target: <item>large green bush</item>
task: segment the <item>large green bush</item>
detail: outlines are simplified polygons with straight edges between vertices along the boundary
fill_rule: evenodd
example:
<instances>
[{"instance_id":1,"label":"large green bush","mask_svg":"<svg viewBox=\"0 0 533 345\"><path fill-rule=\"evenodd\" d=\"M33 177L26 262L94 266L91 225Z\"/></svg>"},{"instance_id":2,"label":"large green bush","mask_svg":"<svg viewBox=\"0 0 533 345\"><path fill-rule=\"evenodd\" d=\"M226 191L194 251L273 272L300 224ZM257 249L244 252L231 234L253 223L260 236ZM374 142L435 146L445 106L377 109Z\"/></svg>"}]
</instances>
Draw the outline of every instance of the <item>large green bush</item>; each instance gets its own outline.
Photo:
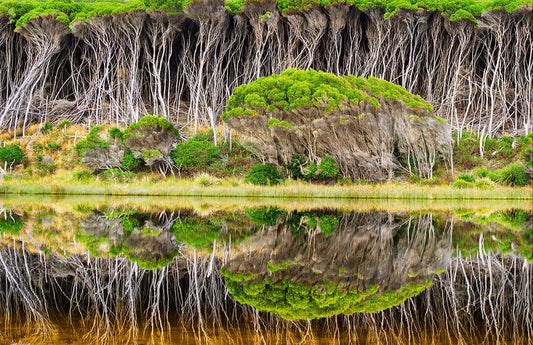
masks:
<instances>
[{"instance_id":1,"label":"large green bush","mask_svg":"<svg viewBox=\"0 0 533 345\"><path fill-rule=\"evenodd\" d=\"M407 105L414 108L424 108L431 111L433 107L419 96L409 93L405 88L375 77L357 77L349 75L342 77L329 73L311 70L289 69L280 74L259 78L254 82L237 87L227 103L226 111L221 117L224 121L233 116L252 116L274 111L290 111L296 108L314 106L327 112L342 109L347 105L366 101L375 106L379 105L378 97L402 102ZM292 125L285 121L277 121L285 127ZM269 123L270 128L275 123Z\"/></svg>"},{"instance_id":2,"label":"large green bush","mask_svg":"<svg viewBox=\"0 0 533 345\"><path fill-rule=\"evenodd\" d=\"M264 164L257 164L251 167L245 178L247 182L258 185L274 185L278 184L283 180L283 176L279 173L275 165L270 163Z\"/></svg>"},{"instance_id":3,"label":"large green bush","mask_svg":"<svg viewBox=\"0 0 533 345\"><path fill-rule=\"evenodd\" d=\"M22 162L24 155L22 150L19 145L15 144L11 144L3 147L0 147L0 162L3 163L7 163L8 165L15 164Z\"/></svg>"}]
</instances>

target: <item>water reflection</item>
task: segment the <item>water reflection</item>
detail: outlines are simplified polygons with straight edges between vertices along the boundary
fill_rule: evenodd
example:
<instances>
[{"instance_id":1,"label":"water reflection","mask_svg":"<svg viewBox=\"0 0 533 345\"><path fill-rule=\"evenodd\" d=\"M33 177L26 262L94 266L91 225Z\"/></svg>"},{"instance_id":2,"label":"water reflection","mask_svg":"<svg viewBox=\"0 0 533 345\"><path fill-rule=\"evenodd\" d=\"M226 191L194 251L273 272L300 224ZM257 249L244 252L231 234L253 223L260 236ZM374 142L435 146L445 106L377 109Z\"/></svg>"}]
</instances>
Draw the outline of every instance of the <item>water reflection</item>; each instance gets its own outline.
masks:
<instances>
[{"instance_id":1,"label":"water reflection","mask_svg":"<svg viewBox=\"0 0 533 345\"><path fill-rule=\"evenodd\" d=\"M362 214L358 213L295 212L278 218L275 225L268 226L247 241L247 250L229 260L222 270L229 291L238 302L249 304L258 310L272 312L290 320L329 317L338 314L350 315L357 312L372 313L402 304L407 298L416 296L430 286L435 273L445 270L451 255L451 223L436 231L432 215L422 215L414 217L402 217L380 212Z\"/></svg>"},{"instance_id":2,"label":"water reflection","mask_svg":"<svg viewBox=\"0 0 533 345\"><path fill-rule=\"evenodd\" d=\"M248 344L302 343L307 344L502 343L529 344L533 333L533 303L531 289L533 266L526 258L531 259L531 211L520 210L474 213L457 210L453 213L353 212L324 209L296 211L273 207L250 208L228 212L219 210L203 213L188 209L159 210L116 208L104 205L69 209L3 208L1 220L2 244L0 248L0 316L6 326L0 342L24 341L45 343L158 344L221 344L225 343Z\"/></svg>"}]
</instances>

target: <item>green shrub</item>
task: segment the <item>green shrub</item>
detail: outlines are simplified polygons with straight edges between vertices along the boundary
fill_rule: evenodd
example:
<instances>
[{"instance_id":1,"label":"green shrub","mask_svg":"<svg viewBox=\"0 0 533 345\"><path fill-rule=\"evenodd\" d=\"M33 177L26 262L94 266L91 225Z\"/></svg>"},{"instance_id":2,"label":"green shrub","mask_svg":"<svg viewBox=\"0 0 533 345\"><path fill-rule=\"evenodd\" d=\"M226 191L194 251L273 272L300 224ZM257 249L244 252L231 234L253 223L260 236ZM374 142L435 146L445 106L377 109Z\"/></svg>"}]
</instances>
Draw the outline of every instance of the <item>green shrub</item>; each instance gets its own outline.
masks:
<instances>
[{"instance_id":1,"label":"green shrub","mask_svg":"<svg viewBox=\"0 0 533 345\"><path fill-rule=\"evenodd\" d=\"M267 112L290 111L297 108L308 107L315 107L321 109L325 112L336 111L343 108L349 104L356 104L364 101L379 107L378 97L403 103L411 108L422 108L432 111L433 107L419 96L411 94L404 88L384 80L373 77L337 76L330 73L312 70L288 69L281 73L259 78L249 84L243 84L236 88L227 103L226 111L221 117L225 121L234 116L253 116ZM281 119L270 119L268 127L282 126L288 129L292 125Z\"/></svg>"},{"instance_id":2,"label":"green shrub","mask_svg":"<svg viewBox=\"0 0 533 345\"><path fill-rule=\"evenodd\" d=\"M338 176L340 172L339 168L337 166L336 162L333 158L329 156L324 156L321 160L317 168L321 171L320 172L319 176L323 178L332 178Z\"/></svg>"},{"instance_id":3,"label":"green shrub","mask_svg":"<svg viewBox=\"0 0 533 345\"><path fill-rule=\"evenodd\" d=\"M290 177L294 179L308 180L312 172L311 169L305 169L309 164L307 160L303 156L299 154L294 154L290 162L284 165L287 170Z\"/></svg>"},{"instance_id":4,"label":"green shrub","mask_svg":"<svg viewBox=\"0 0 533 345\"><path fill-rule=\"evenodd\" d=\"M51 164L44 164L40 162L38 162L37 165L37 170L38 174L42 176L54 174L57 169L57 168L55 165Z\"/></svg>"},{"instance_id":5,"label":"green shrub","mask_svg":"<svg viewBox=\"0 0 533 345\"><path fill-rule=\"evenodd\" d=\"M0 162L5 163L9 165L13 164L17 164L21 163L24 157L22 150L19 145L15 144L11 144L0 148Z\"/></svg>"},{"instance_id":6,"label":"green shrub","mask_svg":"<svg viewBox=\"0 0 533 345\"><path fill-rule=\"evenodd\" d=\"M170 155L178 169L191 169L204 167L204 168L216 162L220 157L221 152L219 147L214 145L210 142L201 137L196 137L196 136L186 141L177 144L175 149L170 154Z\"/></svg>"},{"instance_id":7,"label":"green shrub","mask_svg":"<svg viewBox=\"0 0 533 345\"><path fill-rule=\"evenodd\" d=\"M58 150L60 147L60 145L56 143L52 143L54 142L51 143L47 143L46 148L47 150L52 151Z\"/></svg>"},{"instance_id":8,"label":"green shrub","mask_svg":"<svg viewBox=\"0 0 533 345\"><path fill-rule=\"evenodd\" d=\"M480 167L476 172L476 176L480 178L484 178L488 177L489 172L487 168L485 167Z\"/></svg>"},{"instance_id":9,"label":"green shrub","mask_svg":"<svg viewBox=\"0 0 533 345\"><path fill-rule=\"evenodd\" d=\"M115 127L113 127L109 129L108 133L110 138L118 141L122 141L124 136L124 132L122 132L119 128Z\"/></svg>"},{"instance_id":10,"label":"green shrub","mask_svg":"<svg viewBox=\"0 0 533 345\"><path fill-rule=\"evenodd\" d=\"M126 170L127 171L132 171L138 168L140 165L142 161L141 159L135 158L134 154L130 151L128 150L124 156L123 160L121 164L122 169Z\"/></svg>"},{"instance_id":11,"label":"green shrub","mask_svg":"<svg viewBox=\"0 0 533 345\"><path fill-rule=\"evenodd\" d=\"M474 183L463 180L457 179L459 180L454 181L453 186L453 187L462 189L467 188L472 188L474 187Z\"/></svg>"},{"instance_id":12,"label":"green shrub","mask_svg":"<svg viewBox=\"0 0 533 345\"><path fill-rule=\"evenodd\" d=\"M336 229L339 223L339 219L337 216L329 215L324 215L319 217L319 221L318 225L320 229L323 234L328 235L334 232Z\"/></svg>"},{"instance_id":13,"label":"green shrub","mask_svg":"<svg viewBox=\"0 0 533 345\"><path fill-rule=\"evenodd\" d=\"M475 182L475 178L474 175L467 173L463 173L458 176L459 181L460 180L461 180L469 182Z\"/></svg>"},{"instance_id":14,"label":"green shrub","mask_svg":"<svg viewBox=\"0 0 533 345\"><path fill-rule=\"evenodd\" d=\"M42 126L42 131L43 133L47 133L51 131L52 129L53 131L53 125L49 123L45 123L43 127Z\"/></svg>"},{"instance_id":15,"label":"green shrub","mask_svg":"<svg viewBox=\"0 0 533 345\"><path fill-rule=\"evenodd\" d=\"M490 172L489 175L490 180L504 185L517 186L525 186L530 182L529 177L523 165L517 162L509 165L501 169Z\"/></svg>"},{"instance_id":16,"label":"green shrub","mask_svg":"<svg viewBox=\"0 0 533 345\"><path fill-rule=\"evenodd\" d=\"M245 178L247 182L258 185L274 185L278 184L283 180L283 176L279 173L275 165L270 163L264 164L254 164L248 172Z\"/></svg>"},{"instance_id":17,"label":"green shrub","mask_svg":"<svg viewBox=\"0 0 533 345\"><path fill-rule=\"evenodd\" d=\"M151 115L148 115L141 118L138 122L130 124L123 133L123 137L125 138L133 134L130 132L135 129L140 128L146 126L157 127L166 129L175 134L178 138L180 137L179 130L168 120L162 117L155 116Z\"/></svg>"},{"instance_id":18,"label":"green shrub","mask_svg":"<svg viewBox=\"0 0 533 345\"><path fill-rule=\"evenodd\" d=\"M68 126L72 124L71 123L69 120L65 120L61 122L57 125L57 128L63 128Z\"/></svg>"},{"instance_id":19,"label":"green shrub","mask_svg":"<svg viewBox=\"0 0 533 345\"><path fill-rule=\"evenodd\" d=\"M100 147L101 148L109 147L110 143L109 142L101 139L100 137L100 133L102 129L102 126L94 126L89 133L86 138L80 141L75 147L75 149L80 156L85 152L92 151L96 148Z\"/></svg>"},{"instance_id":20,"label":"green shrub","mask_svg":"<svg viewBox=\"0 0 533 345\"><path fill-rule=\"evenodd\" d=\"M493 189L494 187L494 183L490 180L487 178L481 178L483 179L476 180L475 183L475 187L479 189Z\"/></svg>"}]
</instances>

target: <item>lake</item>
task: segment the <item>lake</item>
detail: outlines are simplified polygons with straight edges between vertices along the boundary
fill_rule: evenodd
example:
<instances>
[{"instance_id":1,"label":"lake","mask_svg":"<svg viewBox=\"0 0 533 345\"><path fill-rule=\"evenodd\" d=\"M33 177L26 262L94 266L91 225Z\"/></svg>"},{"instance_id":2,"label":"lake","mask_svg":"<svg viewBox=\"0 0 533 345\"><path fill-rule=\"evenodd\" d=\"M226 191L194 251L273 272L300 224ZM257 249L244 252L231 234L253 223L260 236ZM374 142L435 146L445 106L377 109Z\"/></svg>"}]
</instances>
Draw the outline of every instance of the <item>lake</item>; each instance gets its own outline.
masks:
<instances>
[{"instance_id":1,"label":"lake","mask_svg":"<svg viewBox=\"0 0 533 345\"><path fill-rule=\"evenodd\" d=\"M9 197L4 195L0 205L0 316L4 325L0 338L2 344L402 344L531 344L533 337L533 212L530 201L481 200L477 201L283 199L209 198Z\"/></svg>"}]
</instances>

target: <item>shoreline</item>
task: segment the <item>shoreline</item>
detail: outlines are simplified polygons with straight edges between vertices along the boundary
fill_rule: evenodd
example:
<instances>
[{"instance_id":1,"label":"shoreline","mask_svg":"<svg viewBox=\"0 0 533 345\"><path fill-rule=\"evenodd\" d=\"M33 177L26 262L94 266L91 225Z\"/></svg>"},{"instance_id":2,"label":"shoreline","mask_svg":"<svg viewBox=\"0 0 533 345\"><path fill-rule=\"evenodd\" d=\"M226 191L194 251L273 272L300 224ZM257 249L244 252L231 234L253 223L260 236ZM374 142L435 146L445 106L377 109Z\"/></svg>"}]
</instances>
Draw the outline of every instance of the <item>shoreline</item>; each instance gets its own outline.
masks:
<instances>
[{"instance_id":1,"label":"shoreline","mask_svg":"<svg viewBox=\"0 0 533 345\"><path fill-rule=\"evenodd\" d=\"M383 200L533 200L533 193L531 186L519 187L510 187L496 186L490 189L466 188L462 189L447 185L428 186L405 183L393 183L349 185L326 185L314 184L297 181L288 181L278 186L260 186L248 184L239 179L218 179L208 182L212 185L203 185L194 180L186 179L168 178L159 182L141 181L137 180L129 183L119 183L111 181L83 182L74 183L66 181L37 181L37 183L30 183L16 179L0 182L0 195L32 195L71 196L76 195L99 196L164 196L173 197L268 198L302 198L360 200L378 199Z\"/></svg>"}]
</instances>

